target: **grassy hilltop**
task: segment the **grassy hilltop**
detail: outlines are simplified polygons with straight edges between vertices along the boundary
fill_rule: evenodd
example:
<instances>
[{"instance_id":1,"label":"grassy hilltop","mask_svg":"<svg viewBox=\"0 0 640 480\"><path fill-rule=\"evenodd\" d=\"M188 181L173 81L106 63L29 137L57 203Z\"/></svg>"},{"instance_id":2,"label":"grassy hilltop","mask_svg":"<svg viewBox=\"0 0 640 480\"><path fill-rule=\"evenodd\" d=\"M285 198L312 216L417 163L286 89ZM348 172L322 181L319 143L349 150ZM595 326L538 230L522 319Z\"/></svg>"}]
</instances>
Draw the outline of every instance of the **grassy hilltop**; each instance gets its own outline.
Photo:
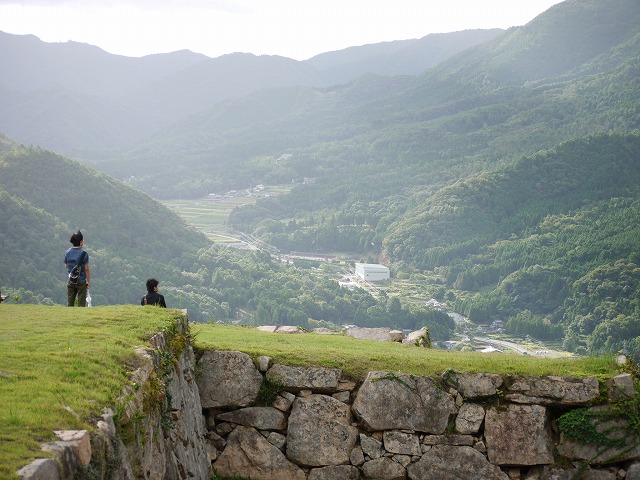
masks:
<instances>
[{"instance_id":1,"label":"grassy hilltop","mask_svg":"<svg viewBox=\"0 0 640 480\"><path fill-rule=\"evenodd\" d=\"M136 366L135 347L148 345L148 340L155 333L166 328L182 313L171 309L145 308L131 305L78 309L5 303L0 306L0 342L4 349L0 361L0 478L15 478L15 470L46 454L40 450L40 443L53 440L53 430L68 429L92 429L103 408L110 407L117 413L118 407L116 400ZM357 340L339 335L278 335L261 332L251 328L211 324L192 324L193 343L196 349L240 350L254 356L269 355L278 363L293 365L339 367L349 376L360 379L367 371L378 370L409 373L419 375L438 375L450 369L462 372L488 372L506 374L543 375L548 374L608 377L617 373L617 367L610 357L593 357L574 360L556 360L501 354L464 353L408 347L399 344Z\"/></svg>"}]
</instances>

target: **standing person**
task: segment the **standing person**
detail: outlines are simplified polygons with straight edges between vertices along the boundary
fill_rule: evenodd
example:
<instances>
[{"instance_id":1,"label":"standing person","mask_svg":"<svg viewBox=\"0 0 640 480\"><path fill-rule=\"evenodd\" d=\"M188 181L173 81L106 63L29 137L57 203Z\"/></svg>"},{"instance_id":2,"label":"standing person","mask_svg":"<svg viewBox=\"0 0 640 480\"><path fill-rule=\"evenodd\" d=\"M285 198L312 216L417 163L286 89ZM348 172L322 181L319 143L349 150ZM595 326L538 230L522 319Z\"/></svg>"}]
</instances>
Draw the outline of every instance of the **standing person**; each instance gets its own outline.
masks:
<instances>
[{"instance_id":1,"label":"standing person","mask_svg":"<svg viewBox=\"0 0 640 480\"><path fill-rule=\"evenodd\" d=\"M86 307L87 290L90 288L90 279L89 254L82 248L84 244L82 232L79 229L76 233L72 234L70 241L72 245L65 253L64 262L68 273L70 273L75 266L80 263L82 264L80 277L76 285L68 282L67 286L68 302L68 307L74 307L77 296L78 305L81 307Z\"/></svg>"},{"instance_id":2,"label":"standing person","mask_svg":"<svg viewBox=\"0 0 640 480\"><path fill-rule=\"evenodd\" d=\"M159 282L156 278L151 278L146 281L147 294L141 298L141 305L155 305L163 308L167 308L165 301L164 296L158 293L158 286Z\"/></svg>"}]
</instances>

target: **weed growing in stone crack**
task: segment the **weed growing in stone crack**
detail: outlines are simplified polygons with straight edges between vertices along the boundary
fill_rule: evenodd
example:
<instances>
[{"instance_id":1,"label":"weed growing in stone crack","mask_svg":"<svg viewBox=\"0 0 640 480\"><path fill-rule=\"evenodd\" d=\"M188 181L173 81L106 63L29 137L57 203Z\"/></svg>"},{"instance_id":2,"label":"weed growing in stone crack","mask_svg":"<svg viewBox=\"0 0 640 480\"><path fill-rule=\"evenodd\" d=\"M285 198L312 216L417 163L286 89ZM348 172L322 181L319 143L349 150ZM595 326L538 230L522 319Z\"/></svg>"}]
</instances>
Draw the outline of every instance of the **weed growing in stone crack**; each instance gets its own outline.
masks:
<instances>
[{"instance_id":1,"label":"weed growing in stone crack","mask_svg":"<svg viewBox=\"0 0 640 480\"><path fill-rule=\"evenodd\" d=\"M284 387L283 383L279 382L272 382L264 378L260 386L256 400L256 405L265 406L269 406L273 404Z\"/></svg>"},{"instance_id":2,"label":"weed growing in stone crack","mask_svg":"<svg viewBox=\"0 0 640 480\"><path fill-rule=\"evenodd\" d=\"M89 465L78 464L73 478L76 480L99 480L112 478L116 470L121 464L120 457L121 459L120 445L117 441L110 443L106 437L97 444L94 439L91 440L92 448L94 455L92 455ZM101 453L95 454L96 450Z\"/></svg>"},{"instance_id":3,"label":"weed growing in stone crack","mask_svg":"<svg viewBox=\"0 0 640 480\"><path fill-rule=\"evenodd\" d=\"M442 379L446 382L452 385L457 389L459 388L459 383L457 379L455 377L459 372L453 369L447 369L442 375Z\"/></svg>"},{"instance_id":4,"label":"weed growing in stone crack","mask_svg":"<svg viewBox=\"0 0 640 480\"><path fill-rule=\"evenodd\" d=\"M445 430L445 434L450 435L451 435L455 434L456 428L456 421L457 415L452 415L449 420L447 424L447 426Z\"/></svg>"},{"instance_id":5,"label":"weed growing in stone crack","mask_svg":"<svg viewBox=\"0 0 640 480\"><path fill-rule=\"evenodd\" d=\"M575 409L562 415L558 420L558 426L561 432L568 438L578 443L596 445L596 453L591 461L608 452L615 450L621 450L616 454L599 463L609 463L640 446L640 383L636 375L638 371L632 370L634 377L634 396L621 398L610 404L610 408L606 410L594 410L587 407ZM613 422L610 427L605 425L616 420L623 420L626 425L617 425ZM607 400L607 396L603 396L603 388L599 398L604 404Z\"/></svg>"}]
</instances>

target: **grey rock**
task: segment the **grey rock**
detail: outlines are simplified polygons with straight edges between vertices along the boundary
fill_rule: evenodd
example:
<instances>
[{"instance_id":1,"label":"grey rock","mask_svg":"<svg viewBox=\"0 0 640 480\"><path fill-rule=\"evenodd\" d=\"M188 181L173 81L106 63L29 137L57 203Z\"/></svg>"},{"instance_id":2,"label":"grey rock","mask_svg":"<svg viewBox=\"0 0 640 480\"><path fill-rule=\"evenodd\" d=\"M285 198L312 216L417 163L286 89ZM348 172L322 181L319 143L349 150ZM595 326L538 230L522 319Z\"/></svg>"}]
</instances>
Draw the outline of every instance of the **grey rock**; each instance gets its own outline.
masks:
<instances>
[{"instance_id":1,"label":"grey rock","mask_svg":"<svg viewBox=\"0 0 640 480\"><path fill-rule=\"evenodd\" d=\"M574 480L578 479L583 480L616 480L616 475L610 472L602 470L593 470L589 469L585 470L579 470L575 468L567 469L562 469L549 466L545 466L537 476L526 475L525 480Z\"/></svg>"},{"instance_id":2,"label":"grey rock","mask_svg":"<svg viewBox=\"0 0 640 480\"><path fill-rule=\"evenodd\" d=\"M473 444L473 448L480 452L481 453L486 454L487 449L486 448L486 444L484 443L485 442L481 440L479 441L478 441Z\"/></svg>"},{"instance_id":3,"label":"grey rock","mask_svg":"<svg viewBox=\"0 0 640 480\"><path fill-rule=\"evenodd\" d=\"M634 460L640 459L640 438L630 427L626 419L614 417L595 424L596 430L611 440L625 440L625 445L621 447L614 447L604 448L600 445L579 442L568 438L565 434L561 434L560 443L557 448L558 452L562 455L573 460L586 460L592 465ZM606 406L592 407L587 411L597 414L608 414L612 411Z\"/></svg>"},{"instance_id":4,"label":"grey rock","mask_svg":"<svg viewBox=\"0 0 640 480\"><path fill-rule=\"evenodd\" d=\"M357 446L353 448L350 454L350 461L351 465L359 466L363 464L365 460L364 453L362 448L359 444Z\"/></svg>"},{"instance_id":5,"label":"grey rock","mask_svg":"<svg viewBox=\"0 0 640 480\"><path fill-rule=\"evenodd\" d=\"M402 343L408 345L412 346L425 347L424 340L425 334L427 329L424 326L422 329L408 333L404 339Z\"/></svg>"},{"instance_id":6,"label":"grey rock","mask_svg":"<svg viewBox=\"0 0 640 480\"><path fill-rule=\"evenodd\" d=\"M296 326L279 326L276 331L276 333L285 334L299 334L306 333L301 329Z\"/></svg>"},{"instance_id":7,"label":"grey rock","mask_svg":"<svg viewBox=\"0 0 640 480\"><path fill-rule=\"evenodd\" d=\"M448 423L449 415L455 412L454 398L449 393L445 392L428 377L420 377L411 375L382 372L370 372L358 392L353 404L353 411L362 421L368 430L373 431L397 429L439 434L444 432Z\"/></svg>"},{"instance_id":8,"label":"grey rock","mask_svg":"<svg viewBox=\"0 0 640 480\"><path fill-rule=\"evenodd\" d=\"M272 325L263 325L265 326L260 326L256 327L256 330L261 331L267 333L275 333L278 328L278 326Z\"/></svg>"},{"instance_id":9,"label":"grey rock","mask_svg":"<svg viewBox=\"0 0 640 480\"><path fill-rule=\"evenodd\" d=\"M521 480L521 469L519 468L514 467L512 468L508 468L506 472L510 480Z\"/></svg>"},{"instance_id":10,"label":"grey rock","mask_svg":"<svg viewBox=\"0 0 640 480\"><path fill-rule=\"evenodd\" d=\"M337 466L327 466L325 467L312 469L309 474L308 480L358 480L360 477L360 473L358 468L350 465L339 465Z\"/></svg>"},{"instance_id":11,"label":"grey rock","mask_svg":"<svg viewBox=\"0 0 640 480\"><path fill-rule=\"evenodd\" d=\"M336 388L336 392L343 392L347 391L351 392L355 390L356 386L356 382L351 380L341 379L338 384Z\"/></svg>"},{"instance_id":12,"label":"grey rock","mask_svg":"<svg viewBox=\"0 0 640 480\"><path fill-rule=\"evenodd\" d=\"M60 474L58 470L58 466L55 460L50 458L43 458L41 459L37 459L16 472L19 477L23 480L60 480Z\"/></svg>"},{"instance_id":13,"label":"grey rock","mask_svg":"<svg viewBox=\"0 0 640 480\"><path fill-rule=\"evenodd\" d=\"M299 465L308 466L322 466L348 464L350 460L350 454L356 443L358 434L357 429L351 425L351 418L349 406L331 397L324 395L313 395L303 398L296 398L289 418L289 426L287 436L287 457Z\"/></svg>"},{"instance_id":14,"label":"grey rock","mask_svg":"<svg viewBox=\"0 0 640 480\"><path fill-rule=\"evenodd\" d=\"M243 407L255 403L263 378L256 368L250 356L242 352L226 351L205 351L198 363L200 374L197 379L201 402L203 408L216 408Z\"/></svg>"},{"instance_id":15,"label":"grey rock","mask_svg":"<svg viewBox=\"0 0 640 480\"><path fill-rule=\"evenodd\" d=\"M364 454L371 459L376 459L382 457L384 452L383 446L382 442L372 437L370 437L364 434L359 435L361 447Z\"/></svg>"},{"instance_id":16,"label":"grey rock","mask_svg":"<svg viewBox=\"0 0 640 480\"><path fill-rule=\"evenodd\" d=\"M285 430L287 426L287 420L283 412L273 407L248 407L224 413L216 416L216 421L228 422L253 427L262 430Z\"/></svg>"},{"instance_id":17,"label":"grey rock","mask_svg":"<svg viewBox=\"0 0 640 480\"><path fill-rule=\"evenodd\" d=\"M442 375L444 380L459 391L465 399L473 399L489 397L497 394L498 389L502 386L503 382L502 376L497 374L477 373L456 373Z\"/></svg>"},{"instance_id":18,"label":"grey rock","mask_svg":"<svg viewBox=\"0 0 640 480\"><path fill-rule=\"evenodd\" d=\"M401 465L387 457L382 457L365 462L362 467L363 473L367 479L386 480L403 480L407 478L406 473L406 469ZM431 477L423 477L427 479Z\"/></svg>"},{"instance_id":19,"label":"grey rock","mask_svg":"<svg viewBox=\"0 0 640 480\"><path fill-rule=\"evenodd\" d=\"M508 476L496 466L491 464L481 453L471 447L436 445L426 452L419 461L408 466L407 471L410 480L438 479L449 478L459 480L508 480Z\"/></svg>"},{"instance_id":20,"label":"grey rock","mask_svg":"<svg viewBox=\"0 0 640 480\"><path fill-rule=\"evenodd\" d=\"M226 444L226 440L213 431L209 431L206 435L206 437L209 443L216 449L221 451L225 449Z\"/></svg>"},{"instance_id":21,"label":"grey rock","mask_svg":"<svg viewBox=\"0 0 640 480\"><path fill-rule=\"evenodd\" d=\"M480 405L472 403L465 403L461 406L456 419L455 425L456 427L456 431L462 434L476 434L479 430L484 420L485 414L484 408Z\"/></svg>"},{"instance_id":22,"label":"grey rock","mask_svg":"<svg viewBox=\"0 0 640 480\"><path fill-rule=\"evenodd\" d=\"M227 436L228 434L234 430L235 426L235 424L225 422L216 425L215 432L219 435L223 437Z\"/></svg>"},{"instance_id":23,"label":"grey rock","mask_svg":"<svg viewBox=\"0 0 640 480\"><path fill-rule=\"evenodd\" d=\"M267 356L259 356L257 359L258 369L260 372L265 373L270 367L272 363L272 358Z\"/></svg>"},{"instance_id":24,"label":"grey rock","mask_svg":"<svg viewBox=\"0 0 640 480\"><path fill-rule=\"evenodd\" d=\"M300 468L288 460L280 450L269 442L252 427L239 426L229 435L226 448L213 464L213 469L217 476L229 477L258 478L262 480L280 480L285 478L289 480L305 480L306 475Z\"/></svg>"},{"instance_id":25,"label":"grey rock","mask_svg":"<svg viewBox=\"0 0 640 480\"><path fill-rule=\"evenodd\" d=\"M194 374L195 358L192 348L188 347L179 358L168 384L168 398L172 399L168 409L173 413L173 428L164 428L160 420L162 416L158 411L156 421L160 422L160 427L156 429L164 438L165 449L159 448L155 454L156 459L164 455L166 468L165 475L172 471L178 472L174 478L202 478L208 475L210 464L207 457L206 438L207 431L204 418L202 414L202 405ZM149 429L149 436L155 429ZM147 443L153 443L151 439Z\"/></svg>"},{"instance_id":26,"label":"grey rock","mask_svg":"<svg viewBox=\"0 0 640 480\"><path fill-rule=\"evenodd\" d=\"M401 465L406 468L411 462L413 457L409 455L396 454L391 457L395 462Z\"/></svg>"},{"instance_id":27,"label":"grey rock","mask_svg":"<svg viewBox=\"0 0 640 480\"><path fill-rule=\"evenodd\" d=\"M509 387L504 397L513 402L525 404L552 405L569 405L574 406L585 405L593 401L599 394L599 381L594 377L568 377L549 376L538 378L517 378Z\"/></svg>"},{"instance_id":28,"label":"grey rock","mask_svg":"<svg viewBox=\"0 0 640 480\"><path fill-rule=\"evenodd\" d=\"M383 442L385 450L390 453L406 455L420 455L421 453L419 439L417 435L393 430L383 432Z\"/></svg>"},{"instance_id":29,"label":"grey rock","mask_svg":"<svg viewBox=\"0 0 640 480\"><path fill-rule=\"evenodd\" d=\"M68 442L73 449L78 459L82 465L89 465L92 453L90 440L90 436L87 430L67 430L63 431L54 431L54 433L58 438L64 442Z\"/></svg>"},{"instance_id":30,"label":"grey rock","mask_svg":"<svg viewBox=\"0 0 640 480\"><path fill-rule=\"evenodd\" d=\"M614 401L620 399L633 397L635 393L633 377L631 374L625 373L616 376L606 381L609 393L609 398Z\"/></svg>"},{"instance_id":31,"label":"grey rock","mask_svg":"<svg viewBox=\"0 0 640 480\"><path fill-rule=\"evenodd\" d=\"M540 465L553 463L553 452L552 437L547 419L546 408L538 405L516 405L512 404L503 409L491 408L486 412L485 423L485 437L489 461L495 465L506 465L510 466L523 465Z\"/></svg>"},{"instance_id":32,"label":"grey rock","mask_svg":"<svg viewBox=\"0 0 640 480\"><path fill-rule=\"evenodd\" d=\"M325 327L318 327L311 330L312 333L323 335L334 335L339 334L339 332Z\"/></svg>"},{"instance_id":33,"label":"grey rock","mask_svg":"<svg viewBox=\"0 0 640 480\"><path fill-rule=\"evenodd\" d=\"M386 327L376 328L353 327L346 329L346 336L352 337L357 339L378 341L381 342L401 342L403 337L402 332L392 330Z\"/></svg>"},{"instance_id":34,"label":"grey rock","mask_svg":"<svg viewBox=\"0 0 640 480\"><path fill-rule=\"evenodd\" d=\"M268 381L275 384L282 385L285 390L292 392L296 392L307 389L320 393L333 393L338 384L341 374L341 370L336 368L307 368L287 366L276 364L269 369L266 375Z\"/></svg>"},{"instance_id":35,"label":"grey rock","mask_svg":"<svg viewBox=\"0 0 640 480\"><path fill-rule=\"evenodd\" d=\"M278 396L274 402L273 407L283 412L288 412L292 405L296 396L288 392L282 391Z\"/></svg>"},{"instance_id":36,"label":"grey rock","mask_svg":"<svg viewBox=\"0 0 640 480\"><path fill-rule=\"evenodd\" d=\"M426 435L421 442L425 445L445 445L468 446L473 446L475 442L475 438L470 435Z\"/></svg>"},{"instance_id":37,"label":"grey rock","mask_svg":"<svg viewBox=\"0 0 640 480\"><path fill-rule=\"evenodd\" d=\"M272 445L276 446L279 450L283 450L286 444L286 436L277 432L271 432L266 438Z\"/></svg>"},{"instance_id":38,"label":"grey rock","mask_svg":"<svg viewBox=\"0 0 640 480\"><path fill-rule=\"evenodd\" d=\"M332 394L332 397L344 403L349 403L350 399L350 392L348 391L341 391L343 392L339 392Z\"/></svg>"},{"instance_id":39,"label":"grey rock","mask_svg":"<svg viewBox=\"0 0 640 480\"><path fill-rule=\"evenodd\" d=\"M640 462L636 462L629 466L626 472L626 480L640 480Z\"/></svg>"},{"instance_id":40,"label":"grey rock","mask_svg":"<svg viewBox=\"0 0 640 480\"><path fill-rule=\"evenodd\" d=\"M391 330L388 335L388 339L387 341L399 343L402 343L404 336L403 332L399 330Z\"/></svg>"}]
</instances>

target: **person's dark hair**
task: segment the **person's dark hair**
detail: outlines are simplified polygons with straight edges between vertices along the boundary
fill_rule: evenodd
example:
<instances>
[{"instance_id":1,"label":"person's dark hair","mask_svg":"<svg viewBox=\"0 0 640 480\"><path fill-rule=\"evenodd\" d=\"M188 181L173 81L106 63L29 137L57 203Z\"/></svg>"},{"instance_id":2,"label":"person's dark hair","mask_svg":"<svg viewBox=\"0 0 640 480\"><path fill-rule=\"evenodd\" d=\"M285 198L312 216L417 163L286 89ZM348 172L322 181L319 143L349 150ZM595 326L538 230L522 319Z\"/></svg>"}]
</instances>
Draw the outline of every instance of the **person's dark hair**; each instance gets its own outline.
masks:
<instances>
[{"instance_id":1,"label":"person's dark hair","mask_svg":"<svg viewBox=\"0 0 640 480\"><path fill-rule=\"evenodd\" d=\"M78 232L72 234L70 238L70 241L73 246L76 247L80 246L80 244L83 240L83 236L80 230L76 231Z\"/></svg>"},{"instance_id":2,"label":"person's dark hair","mask_svg":"<svg viewBox=\"0 0 640 480\"><path fill-rule=\"evenodd\" d=\"M158 280L154 278L151 278L146 281L146 287L148 292L150 293L154 291L154 288L158 286L159 282Z\"/></svg>"}]
</instances>

